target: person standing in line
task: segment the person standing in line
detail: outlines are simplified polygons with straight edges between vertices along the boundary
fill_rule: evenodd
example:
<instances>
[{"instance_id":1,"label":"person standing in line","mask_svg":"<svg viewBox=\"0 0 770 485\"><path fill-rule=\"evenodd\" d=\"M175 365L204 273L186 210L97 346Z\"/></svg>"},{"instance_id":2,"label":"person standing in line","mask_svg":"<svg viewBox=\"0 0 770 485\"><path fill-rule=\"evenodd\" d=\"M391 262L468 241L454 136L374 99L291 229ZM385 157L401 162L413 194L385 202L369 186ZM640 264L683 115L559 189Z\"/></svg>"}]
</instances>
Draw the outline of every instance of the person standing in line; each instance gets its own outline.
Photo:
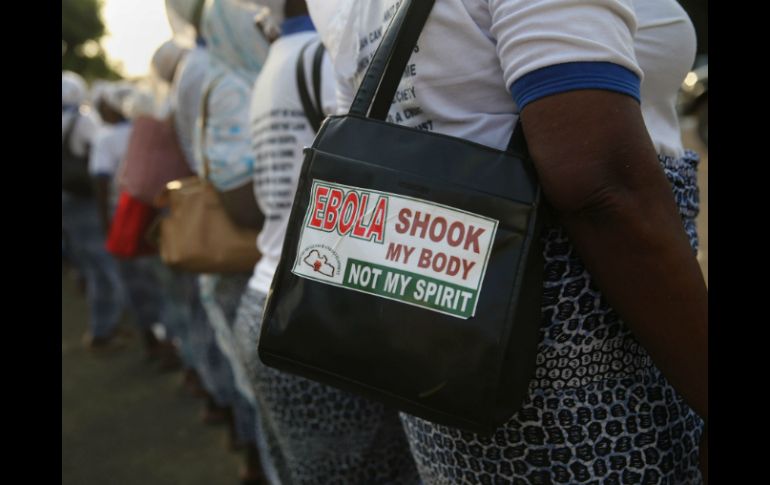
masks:
<instances>
[{"instance_id":1,"label":"person standing in line","mask_svg":"<svg viewBox=\"0 0 770 485\"><path fill-rule=\"evenodd\" d=\"M230 398L231 389L229 369L216 341L214 332L200 298L199 274L185 271L175 271L181 299L188 302L189 317L187 321L187 355L189 359L185 373L184 384L192 394L205 399L205 406L201 415L202 421L207 424L223 424L231 421ZM174 118L174 124L180 146L192 171L197 173L199 166L195 153L193 140L202 100L202 90L210 60L210 56L204 39L200 34L200 24L205 0L166 0L166 8L170 23L174 29L174 37L181 43L185 42L195 44L189 53L177 66L170 92L171 108ZM231 430L231 447L234 440L234 430Z\"/></svg>"},{"instance_id":2,"label":"person standing in line","mask_svg":"<svg viewBox=\"0 0 770 485\"><path fill-rule=\"evenodd\" d=\"M193 45L190 51L177 65L171 86L169 96L176 134L186 161L193 172L198 171L193 148L193 135L200 108L202 89L209 58L204 39L198 34L204 0L166 0L166 11L173 30L175 41L183 45ZM218 374L216 367L221 366L222 358L209 359L209 346L216 346L214 335L200 300L197 274L185 271L174 270L173 274L177 281L175 288L181 301L187 302L187 332L183 339L182 352L185 363L185 369L183 385L195 396L205 398L206 402L203 418L204 422L219 423L227 419L221 388L214 377Z\"/></svg>"},{"instance_id":3,"label":"person standing in line","mask_svg":"<svg viewBox=\"0 0 770 485\"><path fill-rule=\"evenodd\" d=\"M130 98L136 95L134 87L127 83L117 83L105 87L102 95L97 101L97 107L105 125L101 128L96 137L89 161L89 171L95 180L96 194L103 234L107 235L117 204L118 198L117 175L127 149L132 127L131 121L124 111ZM160 322L162 303L162 296L156 273L157 257L144 256L131 259L118 260L118 265L127 296L129 308L140 331L148 358L153 359L158 356L161 349L161 343L154 333L152 327Z\"/></svg>"},{"instance_id":4,"label":"person standing in line","mask_svg":"<svg viewBox=\"0 0 770 485\"><path fill-rule=\"evenodd\" d=\"M101 229L98 210L92 190L78 194L62 188L62 226L72 257L85 281L86 297L89 309L89 329L82 338L88 349L97 350L120 347L121 343L115 338L124 303L124 291L115 261L105 249L104 234ZM98 123L90 112L85 110L82 105L87 96L87 86L82 77L72 71L64 71L62 75L62 139L63 163L76 163L82 165L84 178L88 178L87 161L94 137L98 128Z\"/></svg>"},{"instance_id":5,"label":"person standing in line","mask_svg":"<svg viewBox=\"0 0 770 485\"><path fill-rule=\"evenodd\" d=\"M424 483L630 483L698 484L707 478L708 369L707 364L707 290L695 256L698 242L694 219L698 212L697 155L683 148L674 104L678 89L695 56L695 35L689 18L674 0L625 1L509 0L441 0L434 5L398 88L411 94L393 102L388 116L391 122L462 138L504 150L519 118L546 197L554 209L557 222L544 230L545 278L543 288L543 317L534 378L522 408L489 438L402 414L403 423ZM399 1L375 0L368 2L311 0L311 9L334 61L340 103L350 102L360 84L368 58L380 42L357 42L385 28ZM405 109L420 116L404 118Z\"/></svg>"},{"instance_id":6,"label":"person standing in line","mask_svg":"<svg viewBox=\"0 0 770 485\"><path fill-rule=\"evenodd\" d=\"M201 33L209 47L210 61L203 89L200 118L194 137L198 175L204 174L203 162L207 164L209 180L219 192L244 194L253 199L252 178L254 157L251 151L248 130L248 112L251 86L261 69L269 47L267 41L255 27L255 17L259 10L255 5L237 0L212 0L204 5L201 23ZM255 401L241 362L235 351L232 329L238 304L248 281L249 273L220 273L199 275L200 298L214 332L219 349L228 364L230 396L236 445L243 448L246 453L245 466L241 473L244 483L262 479L262 468L256 442L257 419Z\"/></svg>"},{"instance_id":7,"label":"person standing in line","mask_svg":"<svg viewBox=\"0 0 770 485\"><path fill-rule=\"evenodd\" d=\"M184 366L189 368L193 363L188 331L190 315L189 303L185 296L185 287L175 271L169 268L158 259L154 257L156 274L162 293L162 307L161 318L166 332L159 355L159 370L164 371L175 371ZM152 88L154 99L152 113L146 113L157 119L168 121L173 116L170 90L177 68L189 51L170 38L157 48L151 60L149 82Z\"/></svg>"},{"instance_id":8,"label":"person standing in line","mask_svg":"<svg viewBox=\"0 0 770 485\"><path fill-rule=\"evenodd\" d=\"M297 86L296 67L299 56L304 47L305 83L310 93L314 92L312 79L314 53L320 42L303 0L287 0L283 9L272 14L284 14L280 36L271 46L267 61L253 89L251 111L251 133L256 162L254 173L254 188L258 203L267 219L256 241L263 258L257 263L239 308L235 331L239 349L244 357L262 418L261 429L273 463L278 467L278 475L288 483L301 484L349 483L354 484L413 484L419 481L396 411L382 405L334 388L264 366L259 360L257 352L262 312L272 279L281 256L281 249L303 159L303 147L311 144L315 133L304 113ZM335 112L333 72L326 56L322 63L321 86L321 104L326 114Z\"/></svg>"}]
</instances>

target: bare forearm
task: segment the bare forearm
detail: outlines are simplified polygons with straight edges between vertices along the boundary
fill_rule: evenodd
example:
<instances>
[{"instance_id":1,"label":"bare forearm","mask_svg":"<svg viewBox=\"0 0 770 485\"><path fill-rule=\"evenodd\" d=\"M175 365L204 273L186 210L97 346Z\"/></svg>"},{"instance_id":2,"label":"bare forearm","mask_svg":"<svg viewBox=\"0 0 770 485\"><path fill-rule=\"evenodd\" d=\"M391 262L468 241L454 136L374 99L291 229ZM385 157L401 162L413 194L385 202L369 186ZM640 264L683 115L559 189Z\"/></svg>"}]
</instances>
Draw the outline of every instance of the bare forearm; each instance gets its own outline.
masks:
<instances>
[{"instance_id":1,"label":"bare forearm","mask_svg":"<svg viewBox=\"0 0 770 485\"><path fill-rule=\"evenodd\" d=\"M682 228L681 220L672 208L649 202L624 206L621 204L595 207L584 212L568 215L562 221L575 247L608 300L647 350L656 364L699 415L706 419L708 415L707 396L707 291L699 266ZM641 201L645 196L637 196Z\"/></svg>"}]
</instances>

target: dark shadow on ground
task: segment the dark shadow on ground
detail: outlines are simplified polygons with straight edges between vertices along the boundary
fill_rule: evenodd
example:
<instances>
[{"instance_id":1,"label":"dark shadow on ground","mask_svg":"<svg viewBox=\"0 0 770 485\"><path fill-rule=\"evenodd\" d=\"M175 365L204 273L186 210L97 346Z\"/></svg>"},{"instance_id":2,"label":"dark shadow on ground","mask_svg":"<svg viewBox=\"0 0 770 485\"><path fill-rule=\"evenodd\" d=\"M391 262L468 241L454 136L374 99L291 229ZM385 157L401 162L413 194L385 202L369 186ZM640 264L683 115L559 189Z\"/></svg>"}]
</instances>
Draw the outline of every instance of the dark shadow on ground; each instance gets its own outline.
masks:
<instances>
[{"instance_id":1,"label":"dark shadow on ground","mask_svg":"<svg viewBox=\"0 0 770 485\"><path fill-rule=\"evenodd\" d=\"M154 366L145 361L138 337L130 338L126 347L110 355L96 356L84 349L80 340L87 327L85 300L78 292L73 278L63 271L62 278L62 485L167 485L171 484L202 485L237 484L241 456L226 450L226 429L222 427L208 427L200 422L199 415L203 403L181 391L181 372L161 374Z\"/></svg>"}]
</instances>

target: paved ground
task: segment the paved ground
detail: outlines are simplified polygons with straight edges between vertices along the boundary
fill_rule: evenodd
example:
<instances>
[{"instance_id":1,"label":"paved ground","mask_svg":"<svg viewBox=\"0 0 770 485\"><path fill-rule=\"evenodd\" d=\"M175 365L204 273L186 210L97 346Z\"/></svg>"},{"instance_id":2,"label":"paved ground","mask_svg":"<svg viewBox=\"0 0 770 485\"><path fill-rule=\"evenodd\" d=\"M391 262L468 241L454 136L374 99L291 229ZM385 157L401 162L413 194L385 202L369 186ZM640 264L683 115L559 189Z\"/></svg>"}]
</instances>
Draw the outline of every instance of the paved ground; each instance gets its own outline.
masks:
<instances>
[{"instance_id":1,"label":"paved ground","mask_svg":"<svg viewBox=\"0 0 770 485\"><path fill-rule=\"evenodd\" d=\"M202 402L180 391L181 372L162 374L145 361L137 338L131 339L127 347L110 356L96 357L83 349L80 339L86 328L86 304L77 292L71 277L62 274L62 485L237 485L241 456L225 450L226 432L225 427L209 427L200 423L199 418Z\"/></svg>"}]
</instances>

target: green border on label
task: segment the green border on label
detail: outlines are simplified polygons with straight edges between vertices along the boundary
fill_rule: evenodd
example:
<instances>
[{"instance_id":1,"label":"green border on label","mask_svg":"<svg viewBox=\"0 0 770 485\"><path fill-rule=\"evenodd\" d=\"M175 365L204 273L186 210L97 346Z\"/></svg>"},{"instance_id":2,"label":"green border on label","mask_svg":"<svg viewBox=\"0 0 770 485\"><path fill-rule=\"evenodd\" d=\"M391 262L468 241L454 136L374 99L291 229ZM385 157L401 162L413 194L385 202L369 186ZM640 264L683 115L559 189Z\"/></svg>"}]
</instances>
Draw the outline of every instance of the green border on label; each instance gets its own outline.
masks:
<instances>
[{"instance_id":1,"label":"green border on label","mask_svg":"<svg viewBox=\"0 0 770 485\"><path fill-rule=\"evenodd\" d=\"M342 286L378 296L384 297L464 318L472 317L478 291L411 272L350 258L347 263L343 277Z\"/></svg>"}]
</instances>

